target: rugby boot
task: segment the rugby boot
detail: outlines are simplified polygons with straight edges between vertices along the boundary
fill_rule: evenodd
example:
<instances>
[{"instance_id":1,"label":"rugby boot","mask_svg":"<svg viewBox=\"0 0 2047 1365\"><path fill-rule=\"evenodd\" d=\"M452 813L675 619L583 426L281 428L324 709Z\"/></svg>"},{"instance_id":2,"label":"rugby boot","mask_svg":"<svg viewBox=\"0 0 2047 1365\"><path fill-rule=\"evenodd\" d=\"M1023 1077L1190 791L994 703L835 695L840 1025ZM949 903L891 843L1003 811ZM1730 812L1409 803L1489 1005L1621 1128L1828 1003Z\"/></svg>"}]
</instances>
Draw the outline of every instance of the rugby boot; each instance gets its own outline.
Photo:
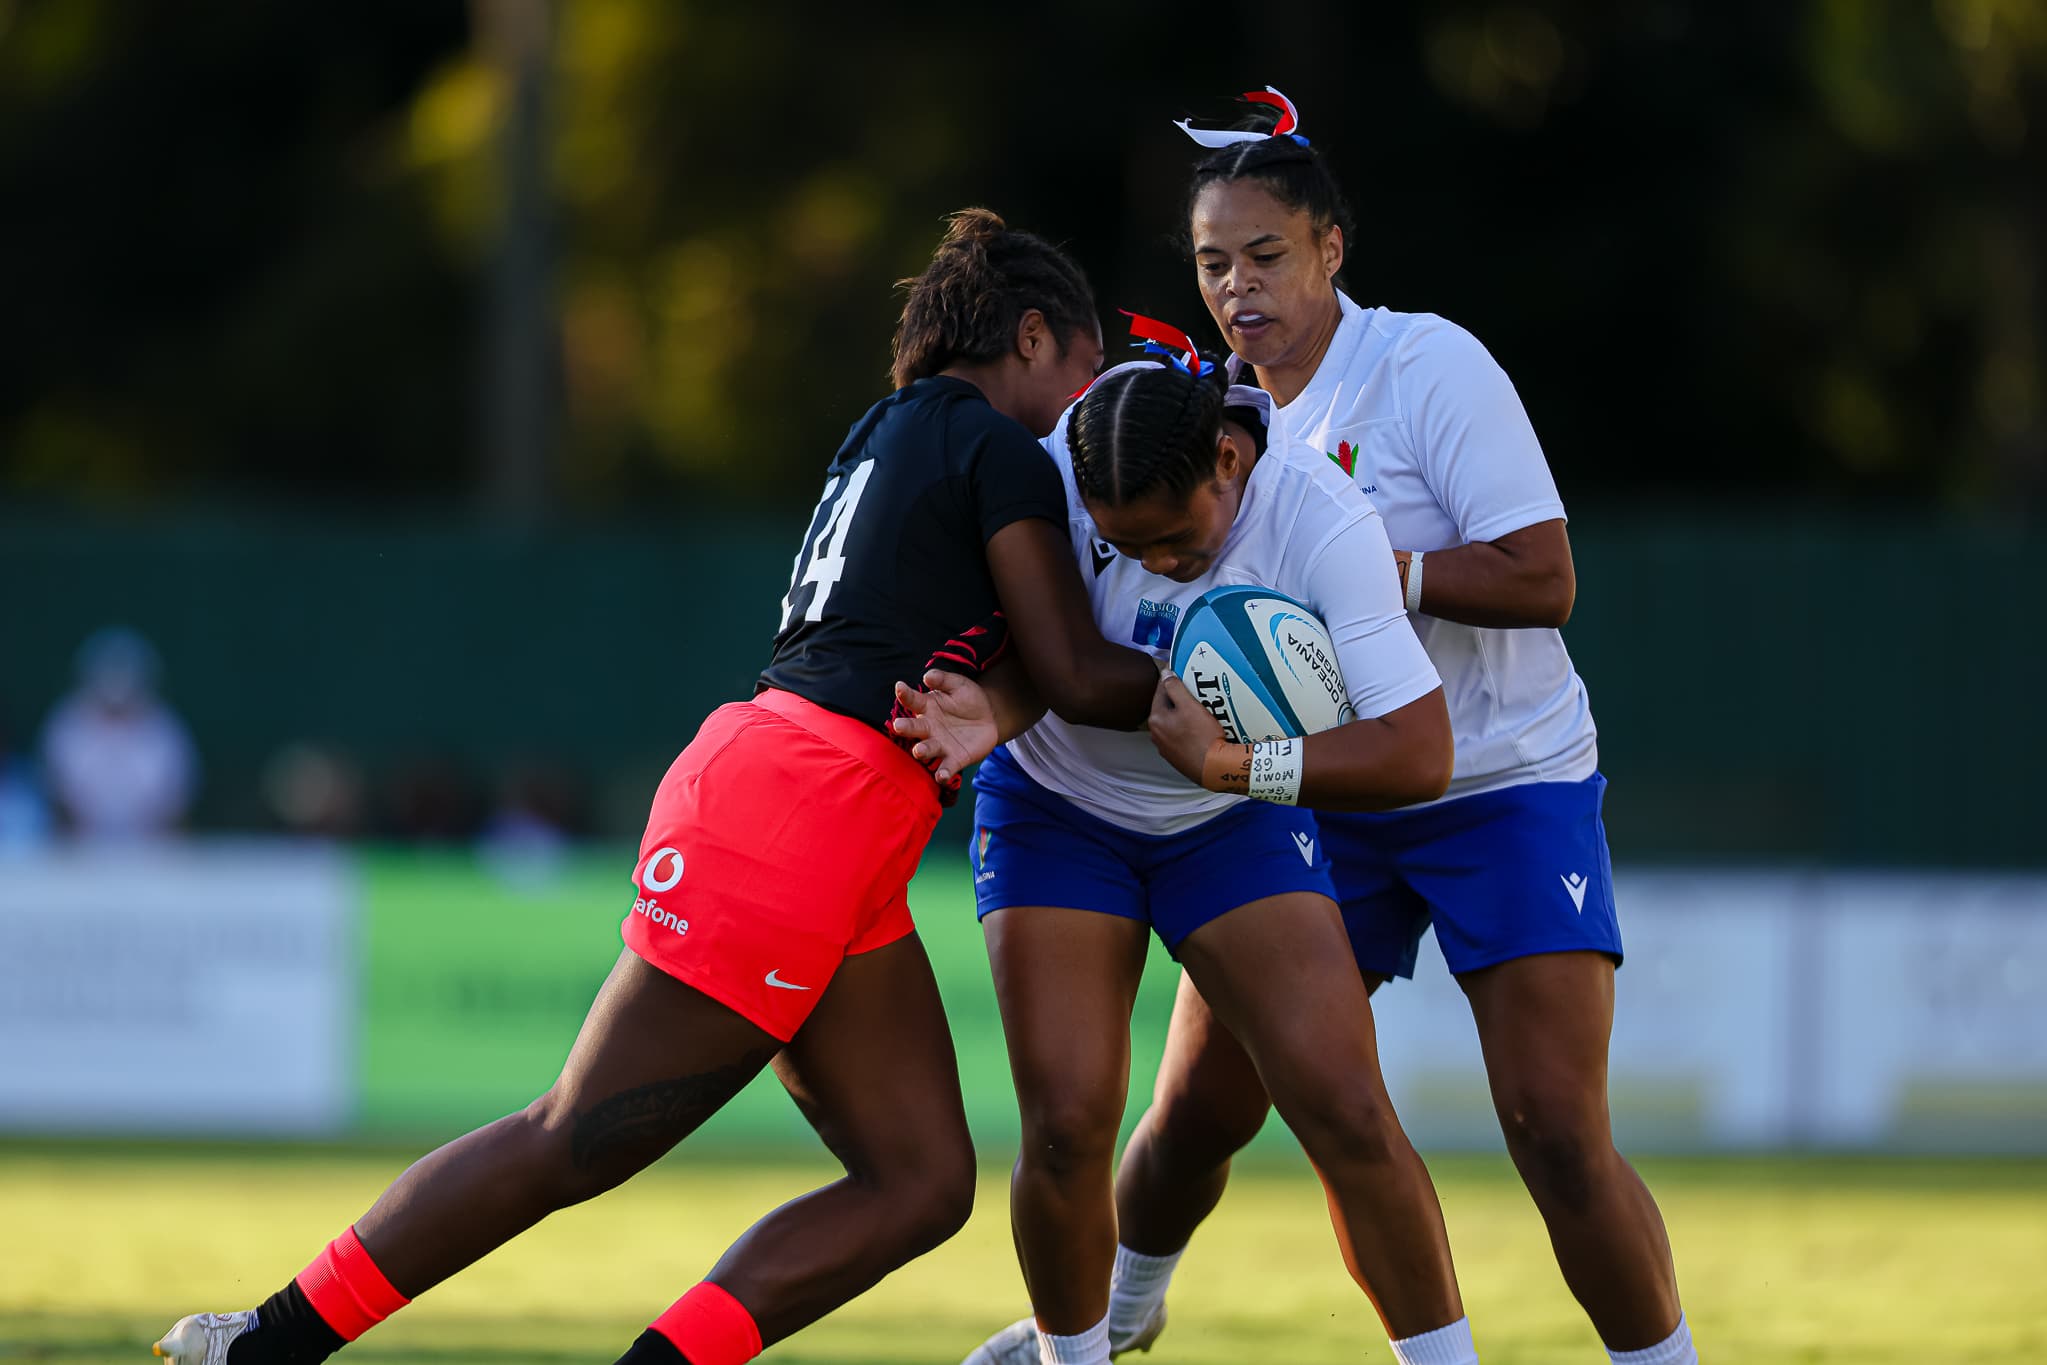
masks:
<instances>
[{"instance_id":1,"label":"rugby boot","mask_svg":"<svg viewBox=\"0 0 2047 1365\"><path fill-rule=\"evenodd\" d=\"M1009 1325L992 1336L966 1358L961 1365L1037 1365L1040 1359L1037 1326L1034 1318L1028 1317ZM1164 1328L1166 1321L1166 1306L1163 1301L1137 1330L1125 1338L1111 1331L1110 1344L1112 1358L1130 1352L1148 1352Z\"/></svg>"},{"instance_id":2,"label":"rugby boot","mask_svg":"<svg viewBox=\"0 0 2047 1365\"><path fill-rule=\"evenodd\" d=\"M961 1365L1038 1365L1040 1355L1036 1322L1033 1317L1027 1317L1005 1327L986 1340L965 1358Z\"/></svg>"},{"instance_id":3,"label":"rugby boot","mask_svg":"<svg viewBox=\"0 0 2047 1365\"><path fill-rule=\"evenodd\" d=\"M256 1313L253 1309L228 1313L199 1313L182 1318L152 1347L154 1354L176 1365L226 1365L230 1344L256 1326Z\"/></svg>"},{"instance_id":4,"label":"rugby boot","mask_svg":"<svg viewBox=\"0 0 2047 1365\"><path fill-rule=\"evenodd\" d=\"M1112 1357L1131 1352L1148 1353L1166 1325L1167 1313L1165 1302L1161 1299L1153 1311L1135 1332L1124 1338L1119 1338L1112 1330L1110 1343Z\"/></svg>"}]
</instances>

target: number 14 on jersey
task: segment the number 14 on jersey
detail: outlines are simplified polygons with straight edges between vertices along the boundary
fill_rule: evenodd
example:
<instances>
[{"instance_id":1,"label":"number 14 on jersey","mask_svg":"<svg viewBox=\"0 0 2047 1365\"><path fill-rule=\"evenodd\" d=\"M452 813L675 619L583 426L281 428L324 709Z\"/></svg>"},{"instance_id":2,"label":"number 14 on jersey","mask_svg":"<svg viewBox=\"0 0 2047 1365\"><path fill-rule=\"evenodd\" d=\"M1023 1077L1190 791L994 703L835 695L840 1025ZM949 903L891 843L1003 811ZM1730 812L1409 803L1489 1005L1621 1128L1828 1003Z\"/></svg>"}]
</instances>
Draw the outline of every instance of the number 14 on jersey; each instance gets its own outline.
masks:
<instances>
[{"instance_id":1,"label":"number 14 on jersey","mask_svg":"<svg viewBox=\"0 0 2047 1365\"><path fill-rule=\"evenodd\" d=\"M798 595L806 585L817 585L802 613L805 622L819 622L830 594L845 571L845 545L857 507L874 468L873 460L864 460L847 475L834 476L813 515L813 530L793 562L791 585L783 601L780 632L786 632L794 623Z\"/></svg>"}]
</instances>

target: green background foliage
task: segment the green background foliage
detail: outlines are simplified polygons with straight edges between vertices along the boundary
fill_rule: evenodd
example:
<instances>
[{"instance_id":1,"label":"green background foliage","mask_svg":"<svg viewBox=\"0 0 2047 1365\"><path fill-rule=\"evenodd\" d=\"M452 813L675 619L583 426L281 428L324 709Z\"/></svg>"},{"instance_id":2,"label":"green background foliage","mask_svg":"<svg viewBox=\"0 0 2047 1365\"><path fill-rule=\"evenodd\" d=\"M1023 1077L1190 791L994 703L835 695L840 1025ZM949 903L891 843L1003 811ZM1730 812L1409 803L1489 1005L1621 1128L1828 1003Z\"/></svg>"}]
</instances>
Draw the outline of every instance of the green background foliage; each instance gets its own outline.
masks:
<instances>
[{"instance_id":1,"label":"green background foliage","mask_svg":"<svg viewBox=\"0 0 2047 1365\"><path fill-rule=\"evenodd\" d=\"M519 6L404 0L343 6L12 0L0 8L0 294L19 323L0 338L0 491L135 501L241 491L463 503L489 460L479 398L501 261L516 243L540 297L546 515L595 515L710 496L806 500L835 437L883 385L895 279L919 268L948 209L983 202L1074 247L1110 304L1199 323L1198 302L1172 240L1191 149L1169 119L1234 115L1227 95L1270 82L1287 91L1348 185L1362 226L1347 274L1365 301L1445 314L1474 328L1518 380L1571 494L1718 488L1738 461L1746 487L1881 496L2005 517L2037 513L2047 481L2047 269L2047 12L2030 0L1753 0L1590 7L1554 0L1359 5L1307 0L1272 13L1162 12L1127 6L746 6L559 0L538 44L531 138L514 139ZM513 203L513 167L530 169L535 195Z\"/></svg>"}]
</instances>

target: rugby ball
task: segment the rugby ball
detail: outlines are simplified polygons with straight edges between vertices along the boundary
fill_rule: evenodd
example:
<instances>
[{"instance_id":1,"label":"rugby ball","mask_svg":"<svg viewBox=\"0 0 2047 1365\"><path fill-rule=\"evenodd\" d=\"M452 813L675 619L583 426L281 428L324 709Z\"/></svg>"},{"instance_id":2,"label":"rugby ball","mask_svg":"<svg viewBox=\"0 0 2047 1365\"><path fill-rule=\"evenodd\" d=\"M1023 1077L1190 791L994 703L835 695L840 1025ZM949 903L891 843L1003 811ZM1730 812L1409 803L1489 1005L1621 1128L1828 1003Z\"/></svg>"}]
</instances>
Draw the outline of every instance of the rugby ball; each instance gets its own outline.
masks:
<instances>
[{"instance_id":1,"label":"rugby ball","mask_svg":"<svg viewBox=\"0 0 2047 1365\"><path fill-rule=\"evenodd\" d=\"M1275 590L1251 585L1211 589L1186 610L1175 634L1171 666L1202 705L1218 718L1232 743L1300 736L1331 728L1355 719L1332 641L1325 626L1309 607Z\"/></svg>"}]
</instances>

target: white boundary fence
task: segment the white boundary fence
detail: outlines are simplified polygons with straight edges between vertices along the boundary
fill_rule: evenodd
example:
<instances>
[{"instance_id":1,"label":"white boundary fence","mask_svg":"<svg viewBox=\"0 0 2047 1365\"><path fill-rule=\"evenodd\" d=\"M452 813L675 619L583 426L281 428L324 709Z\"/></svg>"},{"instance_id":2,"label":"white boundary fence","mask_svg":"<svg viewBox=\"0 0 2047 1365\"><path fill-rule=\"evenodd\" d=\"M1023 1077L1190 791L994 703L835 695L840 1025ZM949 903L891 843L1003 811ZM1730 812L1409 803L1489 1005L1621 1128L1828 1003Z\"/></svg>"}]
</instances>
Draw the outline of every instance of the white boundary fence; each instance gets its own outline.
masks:
<instances>
[{"instance_id":1,"label":"white boundary fence","mask_svg":"<svg viewBox=\"0 0 2047 1365\"><path fill-rule=\"evenodd\" d=\"M355 1019L354 883L345 854L264 844L208 844L62 851L0 862L0 1131L329 1135L348 1123L352 1102Z\"/></svg>"},{"instance_id":2,"label":"white boundary fence","mask_svg":"<svg viewBox=\"0 0 2047 1365\"><path fill-rule=\"evenodd\" d=\"M1822 1148L2047 1153L2047 877L1719 870L1622 870L1617 888L1628 960L1620 974L1611 1079L1616 1130L1628 1151ZM340 1135L350 1130L358 1093L360 883L348 852L250 842L51 854L0 862L0 1132ZM1415 983L1394 983L1376 997L1381 1058L1403 1120L1420 1146L1494 1148L1500 1143L1469 1011L1431 943ZM987 1001L984 968L955 1000Z\"/></svg>"},{"instance_id":3,"label":"white boundary fence","mask_svg":"<svg viewBox=\"0 0 2047 1365\"><path fill-rule=\"evenodd\" d=\"M1615 886L1628 958L1618 976L1611 1081L1615 1126L1624 1146L1636 1150L1820 1147L2047 1152L2047 878L1883 873L1740 871L1623 871ZM1492 1146L1499 1142L1469 1009L1431 945L1414 982L1389 985L1376 996L1382 1062L1404 1123L1423 1146Z\"/></svg>"}]
</instances>

